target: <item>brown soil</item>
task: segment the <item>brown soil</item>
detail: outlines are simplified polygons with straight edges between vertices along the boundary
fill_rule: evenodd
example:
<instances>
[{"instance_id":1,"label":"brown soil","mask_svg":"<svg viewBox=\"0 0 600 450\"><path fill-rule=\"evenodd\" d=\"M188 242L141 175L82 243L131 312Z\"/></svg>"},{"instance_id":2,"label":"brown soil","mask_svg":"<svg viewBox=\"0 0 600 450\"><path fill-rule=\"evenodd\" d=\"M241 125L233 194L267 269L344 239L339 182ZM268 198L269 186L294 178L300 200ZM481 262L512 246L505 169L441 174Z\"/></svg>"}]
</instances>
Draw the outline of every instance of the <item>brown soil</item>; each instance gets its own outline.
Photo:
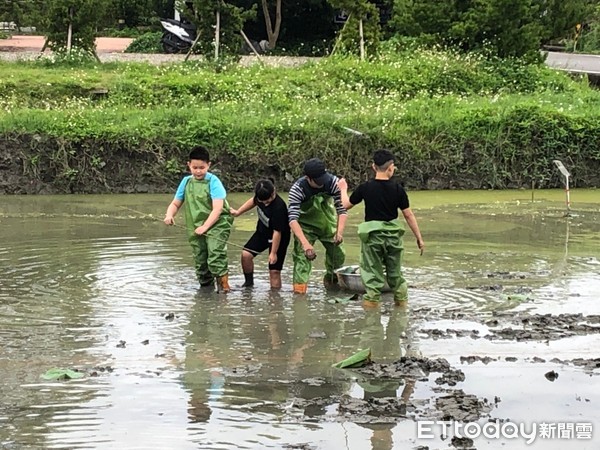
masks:
<instances>
[{"instance_id":1,"label":"brown soil","mask_svg":"<svg viewBox=\"0 0 600 450\"><path fill-rule=\"evenodd\" d=\"M45 40L45 36L14 35L8 39L0 39L0 52L38 51L42 50ZM96 51L99 53L108 53L123 52L134 39L128 38L116 38L100 37L96 39Z\"/></svg>"}]
</instances>

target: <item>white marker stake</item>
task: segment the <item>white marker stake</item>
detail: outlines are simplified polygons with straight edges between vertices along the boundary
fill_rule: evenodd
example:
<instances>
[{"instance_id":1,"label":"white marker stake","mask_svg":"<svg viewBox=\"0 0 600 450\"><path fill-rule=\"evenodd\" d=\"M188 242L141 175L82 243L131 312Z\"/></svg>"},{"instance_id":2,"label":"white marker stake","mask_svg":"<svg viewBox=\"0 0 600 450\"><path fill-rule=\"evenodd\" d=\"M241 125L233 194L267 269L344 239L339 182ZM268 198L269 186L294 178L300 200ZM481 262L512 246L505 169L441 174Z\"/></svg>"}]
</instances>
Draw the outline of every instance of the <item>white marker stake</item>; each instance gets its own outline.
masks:
<instances>
[{"instance_id":1,"label":"white marker stake","mask_svg":"<svg viewBox=\"0 0 600 450\"><path fill-rule=\"evenodd\" d=\"M566 196L567 214L571 213L570 212L570 201L569 180L570 174L563 164L560 160L553 160L554 163L565 178L565 188Z\"/></svg>"},{"instance_id":2,"label":"white marker stake","mask_svg":"<svg viewBox=\"0 0 600 450\"><path fill-rule=\"evenodd\" d=\"M359 131L348 127L342 126L341 128L345 130L345 131L357 136L361 137L365 134Z\"/></svg>"}]
</instances>

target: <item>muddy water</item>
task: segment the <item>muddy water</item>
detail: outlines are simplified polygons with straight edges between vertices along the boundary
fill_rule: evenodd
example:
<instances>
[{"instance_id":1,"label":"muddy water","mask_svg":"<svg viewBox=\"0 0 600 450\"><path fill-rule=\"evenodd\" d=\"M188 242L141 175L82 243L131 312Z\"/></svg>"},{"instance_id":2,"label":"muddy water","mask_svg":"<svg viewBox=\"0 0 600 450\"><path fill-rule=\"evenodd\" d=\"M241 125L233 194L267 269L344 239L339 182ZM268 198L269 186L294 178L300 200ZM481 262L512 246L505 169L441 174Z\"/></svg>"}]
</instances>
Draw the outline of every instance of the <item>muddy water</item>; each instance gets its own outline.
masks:
<instances>
[{"instance_id":1,"label":"muddy water","mask_svg":"<svg viewBox=\"0 0 600 450\"><path fill-rule=\"evenodd\" d=\"M538 437L532 449L592 449L600 446L600 359L600 193L595 190L573 192L573 218L564 219L564 193L555 191L523 192L415 192L410 196L428 246L421 258L411 237L406 239L405 271L411 287L409 308L394 308L388 298L381 311L366 311L345 292L325 292L319 283L323 273L321 250L306 299L291 294L291 257L287 260L282 292L269 292L264 255L257 260L257 285L251 291L238 288L225 297L196 287L189 250L181 229L168 227L122 206L161 217L171 196L114 196L0 197L0 448L227 449L231 448L362 449L446 448L468 442L444 438L435 426L432 439L417 439L417 421L448 418L485 424L489 419L529 424L545 422L568 429L553 439ZM238 247L251 235L256 216L237 218L230 247L232 286L242 285ZM332 369L332 364L363 348L371 347L373 360L380 364L369 371ZM353 210L346 235L348 263L358 262L358 242L354 235L362 213ZM476 448L527 448L524 439L475 438ZM67 381L45 381L39 376L54 367L81 370L85 377ZM402 357L409 361L445 359L452 370L391 365ZM231 204L238 206L246 196L232 195ZM451 406L457 397L462 409Z\"/></svg>"}]
</instances>

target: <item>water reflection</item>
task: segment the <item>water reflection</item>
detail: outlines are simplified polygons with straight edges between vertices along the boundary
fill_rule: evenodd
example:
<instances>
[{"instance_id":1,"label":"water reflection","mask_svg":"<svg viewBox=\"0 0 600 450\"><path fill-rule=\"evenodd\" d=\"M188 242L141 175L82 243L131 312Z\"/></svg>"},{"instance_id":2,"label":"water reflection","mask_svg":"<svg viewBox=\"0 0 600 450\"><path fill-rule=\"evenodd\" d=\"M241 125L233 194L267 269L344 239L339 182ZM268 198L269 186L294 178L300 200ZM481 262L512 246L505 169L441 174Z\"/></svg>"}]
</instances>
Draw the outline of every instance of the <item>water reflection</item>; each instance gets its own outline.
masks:
<instances>
[{"instance_id":1,"label":"water reflection","mask_svg":"<svg viewBox=\"0 0 600 450\"><path fill-rule=\"evenodd\" d=\"M92 338L83 349L86 356L78 365L91 374L97 374L81 384L92 394L92 399L79 396L77 407L69 410L59 409L49 423L47 441L52 447L73 448L87 447L91 444L96 448L154 448L158 446L178 448L192 448L186 435L185 416L186 393L178 381L178 372L184 356L182 344L186 331L175 321L167 321L164 317L166 311L174 311L178 314L185 314L186 301L174 303L167 292L168 281L178 277L170 267L173 262L168 256L153 257L165 243L159 241L142 241L134 236L112 239L100 238L92 241L88 247L96 264L94 268L77 267L89 282L88 286L93 294L86 304L91 310L85 321L85 328L78 329ZM166 292L157 302L156 292ZM66 383L65 388L73 388L72 383Z\"/></svg>"},{"instance_id":2,"label":"water reflection","mask_svg":"<svg viewBox=\"0 0 600 450\"><path fill-rule=\"evenodd\" d=\"M0 373L2 377L0 413L0 448L290 448L325 448L382 449L415 447L413 422L356 424L347 422L338 413L335 400L344 395L373 400L390 395L405 402L433 398L431 386L408 379L379 383L330 366L365 347L372 347L374 360L387 363L405 355L442 356L457 366L461 355L519 356L518 363L464 366L469 389L479 395L503 397L497 417L584 419L599 422L595 396L600 382L579 368L553 365L550 358L595 357L599 334L545 342L495 342L468 338L439 340L424 337L418 330L434 326L485 330L484 321L496 311L600 314L597 293L600 289L600 216L597 205L568 220L553 215L553 210L539 204L509 206L494 203L510 193L478 193L478 201L470 203L469 193L414 193L415 205L433 202L434 209L419 211L429 246L424 258L408 250L404 266L411 290L410 310L392 309L390 298L382 312L365 312L358 302L335 302L349 295L321 290L322 264L318 259L308 296L299 298L291 293L290 266L284 267L282 292L270 292L265 258L257 259L257 281L254 289L243 290L238 250L232 249L229 262L235 291L226 296L198 290L184 234L125 213L116 206L123 204L156 215L162 214L167 196L89 196L0 198ZM54 366L74 367L99 375L68 382L40 382L39 375ZM346 235L349 263L358 261L358 239L353 235L361 213L352 214ZM543 373L558 369L562 375L549 392ZM241 246L251 232L240 227L231 236ZM543 365L532 365L523 355L543 356L548 362ZM471 314L471 319L459 322L447 318L451 312ZM305 409L294 406L313 399L324 399ZM429 448L447 447L447 442L435 442ZM513 299L520 288L527 300ZM440 207L439 196L453 200ZM502 448L501 443L491 442L487 448ZM576 394L591 401L572 401Z\"/></svg>"},{"instance_id":3,"label":"water reflection","mask_svg":"<svg viewBox=\"0 0 600 450\"><path fill-rule=\"evenodd\" d=\"M406 306L392 308L389 315L383 315L378 311L366 311L361 326L360 344L362 348L371 348L373 359L378 362L386 362L390 363L399 359L403 356L416 356L420 353L417 348L417 343L409 326L409 312ZM407 377L400 379L374 379L359 375L350 387L350 396L372 403L375 399L400 398L404 407L404 414L415 388L416 378L412 377ZM393 430L397 425L395 417L378 416L382 423L367 423L359 425L371 431L370 441L372 450L390 450L394 448Z\"/></svg>"}]
</instances>

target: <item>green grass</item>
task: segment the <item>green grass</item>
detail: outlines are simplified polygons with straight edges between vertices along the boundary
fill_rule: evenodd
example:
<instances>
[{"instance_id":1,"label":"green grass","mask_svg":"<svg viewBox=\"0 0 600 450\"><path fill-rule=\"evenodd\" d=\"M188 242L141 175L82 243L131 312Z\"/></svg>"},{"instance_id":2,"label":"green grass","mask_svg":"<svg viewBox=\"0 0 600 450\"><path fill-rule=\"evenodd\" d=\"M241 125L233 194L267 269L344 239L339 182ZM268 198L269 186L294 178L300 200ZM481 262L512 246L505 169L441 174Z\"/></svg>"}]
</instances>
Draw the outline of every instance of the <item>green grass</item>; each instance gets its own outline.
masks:
<instances>
[{"instance_id":1,"label":"green grass","mask_svg":"<svg viewBox=\"0 0 600 450\"><path fill-rule=\"evenodd\" d=\"M318 154L353 180L363 179L368 172L368 160L375 147L388 147L402 157L401 175L419 187L454 186L484 188L530 186L532 181L539 187L559 184L551 160L562 157L576 172L580 185L600 185L600 94L583 83L545 67L514 61L491 61L476 55L461 55L440 51L425 50L413 53L387 54L378 61L366 62L345 58L335 58L294 68L245 67L231 66L222 71L201 62L160 66L145 64L88 64L78 67L36 62L0 63L0 134L9 142L15 141L29 160L39 161L39 153L60 151L62 167L72 167L69 158L84 154L89 163L127 152L153 153L157 171L166 170L191 146L201 143L210 147L218 157L228 161L228 169L241 171L269 165L283 172L297 173L298 161ZM345 126L365 132L368 137L360 139L344 131ZM107 88L108 96L94 96L92 89Z\"/></svg>"}]
</instances>

